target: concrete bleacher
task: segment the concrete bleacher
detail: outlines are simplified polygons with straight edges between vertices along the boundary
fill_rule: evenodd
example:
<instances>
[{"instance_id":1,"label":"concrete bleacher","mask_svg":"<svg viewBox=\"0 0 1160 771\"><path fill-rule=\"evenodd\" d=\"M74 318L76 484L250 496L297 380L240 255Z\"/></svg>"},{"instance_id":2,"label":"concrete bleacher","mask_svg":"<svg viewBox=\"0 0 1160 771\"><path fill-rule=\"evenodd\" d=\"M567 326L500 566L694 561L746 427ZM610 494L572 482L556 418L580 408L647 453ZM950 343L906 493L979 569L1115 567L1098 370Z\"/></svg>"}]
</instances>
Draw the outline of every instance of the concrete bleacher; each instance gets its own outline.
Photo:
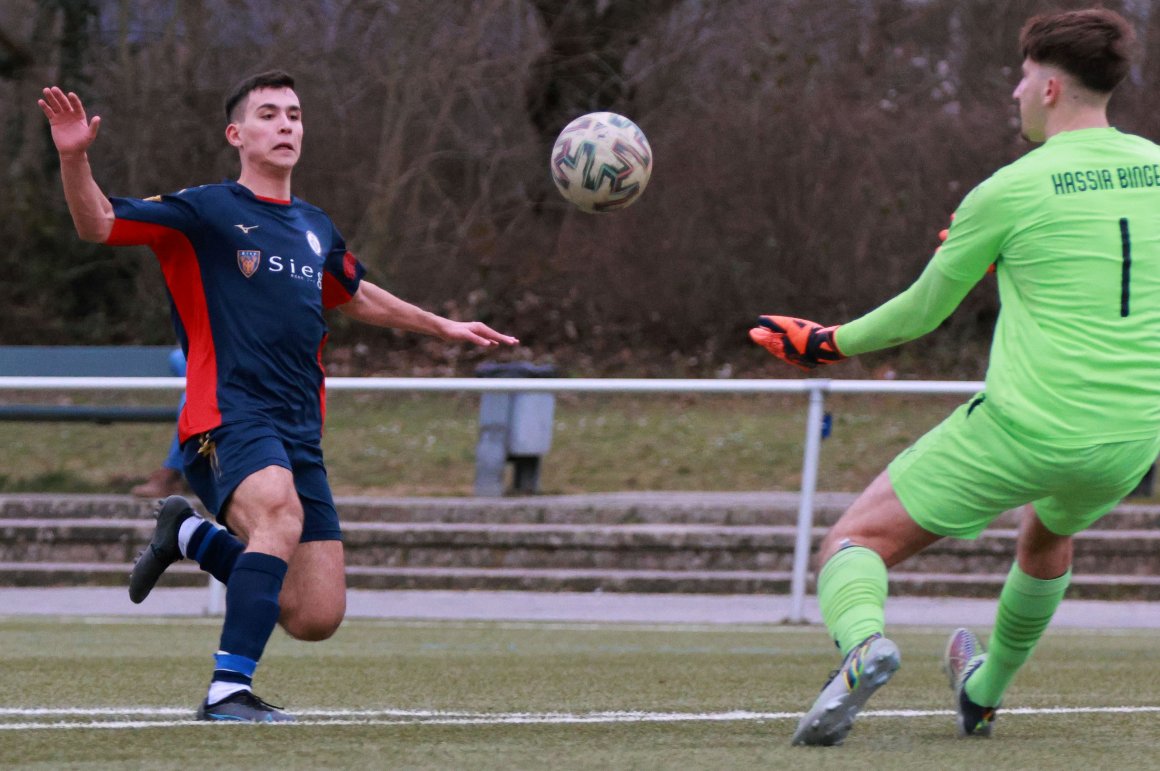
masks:
<instances>
[{"instance_id":1,"label":"concrete bleacher","mask_svg":"<svg viewBox=\"0 0 1160 771\"><path fill-rule=\"evenodd\" d=\"M345 523L348 585L363 589L449 589L667 593L784 594L789 593L798 499L794 493L629 493L501 498L339 498L337 502ZM0 494L0 586L123 586L133 560L152 532L151 503L117 495ZM1068 596L1075 599L1160 600L1160 505L1123 504L1075 541L1075 576ZM995 597L1014 557L1016 518L1008 513L978 541L944 540L892 571L890 589L894 596ZM850 502L852 495L823 492L816 500L814 543ZM190 563L179 563L162 580L167 586L204 586L207 578Z\"/></svg>"}]
</instances>

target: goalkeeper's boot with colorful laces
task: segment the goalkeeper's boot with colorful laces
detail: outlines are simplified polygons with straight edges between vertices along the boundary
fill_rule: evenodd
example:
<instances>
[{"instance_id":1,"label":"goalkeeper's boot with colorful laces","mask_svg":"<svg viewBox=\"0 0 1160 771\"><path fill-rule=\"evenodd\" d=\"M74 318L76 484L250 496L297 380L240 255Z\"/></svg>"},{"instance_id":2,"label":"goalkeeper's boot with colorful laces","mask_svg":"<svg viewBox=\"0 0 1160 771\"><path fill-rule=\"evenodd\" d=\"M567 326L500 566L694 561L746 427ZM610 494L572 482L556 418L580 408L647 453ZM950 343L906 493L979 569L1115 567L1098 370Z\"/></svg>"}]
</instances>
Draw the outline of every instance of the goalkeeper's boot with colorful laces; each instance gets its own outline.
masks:
<instances>
[{"instance_id":1,"label":"goalkeeper's boot with colorful laces","mask_svg":"<svg viewBox=\"0 0 1160 771\"><path fill-rule=\"evenodd\" d=\"M793 745L809 745L830 746L840 744L852 728L855 717L871 696L890 679L900 666L900 651L894 643L880 634L873 634L847 655L841 667L833 672L811 708L801 719L792 739Z\"/></svg>"},{"instance_id":2,"label":"goalkeeper's boot with colorful laces","mask_svg":"<svg viewBox=\"0 0 1160 771\"><path fill-rule=\"evenodd\" d=\"M140 604L153 589L160 577L169 566L183 557L178 542L178 536L181 524L189 516L195 514L192 505L183 497L174 495L160 501L154 514L157 522L150 542L138 557L131 572L129 582L129 595L132 602Z\"/></svg>"},{"instance_id":3,"label":"goalkeeper's boot with colorful laces","mask_svg":"<svg viewBox=\"0 0 1160 771\"><path fill-rule=\"evenodd\" d=\"M967 695L965 686L968 679L985 661L986 655L980 642L975 634L964 628L960 628L953 632L948 642L944 658L943 667L956 700L956 723L960 737L975 736L990 737L998 707L985 707L974 703Z\"/></svg>"},{"instance_id":4,"label":"goalkeeper's boot with colorful laces","mask_svg":"<svg viewBox=\"0 0 1160 771\"><path fill-rule=\"evenodd\" d=\"M211 705L203 702L196 713L197 720L204 721L267 723L296 722L295 717L282 711L281 708L268 704L249 690L240 690Z\"/></svg>"}]
</instances>

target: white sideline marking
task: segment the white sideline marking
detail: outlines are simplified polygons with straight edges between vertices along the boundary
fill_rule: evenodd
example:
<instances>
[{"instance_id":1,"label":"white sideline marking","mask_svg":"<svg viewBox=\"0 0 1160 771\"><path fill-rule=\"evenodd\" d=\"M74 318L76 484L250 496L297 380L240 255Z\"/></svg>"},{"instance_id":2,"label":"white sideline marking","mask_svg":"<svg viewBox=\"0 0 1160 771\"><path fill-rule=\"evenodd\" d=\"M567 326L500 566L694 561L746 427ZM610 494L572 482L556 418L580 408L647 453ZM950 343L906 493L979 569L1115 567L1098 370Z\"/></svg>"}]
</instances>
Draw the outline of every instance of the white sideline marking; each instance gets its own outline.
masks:
<instances>
[{"instance_id":1,"label":"white sideline marking","mask_svg":"<svg viewBox=\"0 0 1160 771\"><path fill-rule=\"evenodd\" d=\"M803 712L757 712L741 710L713 713L696 713L617 711L583 713L545 712L492 713L391 709L369 710L335 710L316 709L295 711L298 721L289 726L381 725L417 725L584 724L617 723L729 722L797 720ZM168 728L216 724L194 721L188 707L58 708L0 708L0 718L22 717L51 718L154 716L185 716L180 720L106 720L42 722L0 722L0 730ZM1002 710L1003 715L1119 714L1160 713L1160 706L1108 707L1011 708ZM859 718L935 717L953 715L953 710L870 710L860 714Z\"/></svg>"}]
</instances>

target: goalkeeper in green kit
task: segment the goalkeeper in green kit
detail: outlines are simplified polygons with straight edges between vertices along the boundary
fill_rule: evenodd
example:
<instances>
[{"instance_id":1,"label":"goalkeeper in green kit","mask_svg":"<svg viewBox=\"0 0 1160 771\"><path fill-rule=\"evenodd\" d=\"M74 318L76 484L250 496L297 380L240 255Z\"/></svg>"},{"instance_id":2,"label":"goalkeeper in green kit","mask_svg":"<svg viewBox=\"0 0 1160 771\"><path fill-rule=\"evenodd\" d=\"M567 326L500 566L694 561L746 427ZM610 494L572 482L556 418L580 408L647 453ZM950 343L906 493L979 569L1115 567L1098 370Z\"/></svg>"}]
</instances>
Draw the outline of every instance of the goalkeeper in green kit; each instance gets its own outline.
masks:
<instances>
[{"instance_id":1,"label":"goalkeeper in green kit","mask_svg":"<svg viewBox=\"0 0 1160 771\"><path fill-rule=\"evenodd\" d=\"M1041 638L1064 595L1071 576L1072 536L1093 524L1136 486L1160 453L1160 146L1109 127L1106 103L1130 68L1135 35L1127 22L1112 11L1097 9L1046 14L1028 20L1021 33L1022 77L1015 90L1024 138L1042 145L972 189L957 210L945 241L912 287L856 321L829 327L785 316L763 316L749 335L777 357L805 369L912 340L938 327L994 263L1001 303L984 389L892 461L831 528L820 545L817 594L823 621L845 660L796 728L793 744L834 745L845 739L859 710L901 665L900 649L883 634L888 569L944 537L975 539L1001 512L1022 507L1017 554L999 598L994 629L985 651L973 632L959 628L948 641L944 664L954 696L960 736L989 736L1004 693Z\"/></svg>"}]
</instances>

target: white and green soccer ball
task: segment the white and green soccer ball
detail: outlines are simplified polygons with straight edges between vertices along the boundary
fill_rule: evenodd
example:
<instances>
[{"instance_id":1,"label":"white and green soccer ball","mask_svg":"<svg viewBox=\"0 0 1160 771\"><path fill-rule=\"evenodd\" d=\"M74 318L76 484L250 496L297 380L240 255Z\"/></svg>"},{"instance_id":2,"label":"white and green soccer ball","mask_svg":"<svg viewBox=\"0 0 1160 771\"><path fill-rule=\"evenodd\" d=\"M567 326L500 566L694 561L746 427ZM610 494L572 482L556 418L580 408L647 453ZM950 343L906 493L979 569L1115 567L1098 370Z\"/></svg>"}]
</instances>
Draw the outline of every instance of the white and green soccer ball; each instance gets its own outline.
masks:
<instances>
[{"instance_id":1,"label":"white and green soccer ball","mask_svg":"<svg viewBox=\"0 0 1160 771\"><path fill-rule=\"evenodd\" d=\"M552 150L550 168L554 182L563 196L585 212L606 212L625 208L638 199L648 185L653 165L653 155L646 137L639 127L626 117L610 112L595 112L578 117L567 125L559 135Z\"/></svg>"}]
</instances>

